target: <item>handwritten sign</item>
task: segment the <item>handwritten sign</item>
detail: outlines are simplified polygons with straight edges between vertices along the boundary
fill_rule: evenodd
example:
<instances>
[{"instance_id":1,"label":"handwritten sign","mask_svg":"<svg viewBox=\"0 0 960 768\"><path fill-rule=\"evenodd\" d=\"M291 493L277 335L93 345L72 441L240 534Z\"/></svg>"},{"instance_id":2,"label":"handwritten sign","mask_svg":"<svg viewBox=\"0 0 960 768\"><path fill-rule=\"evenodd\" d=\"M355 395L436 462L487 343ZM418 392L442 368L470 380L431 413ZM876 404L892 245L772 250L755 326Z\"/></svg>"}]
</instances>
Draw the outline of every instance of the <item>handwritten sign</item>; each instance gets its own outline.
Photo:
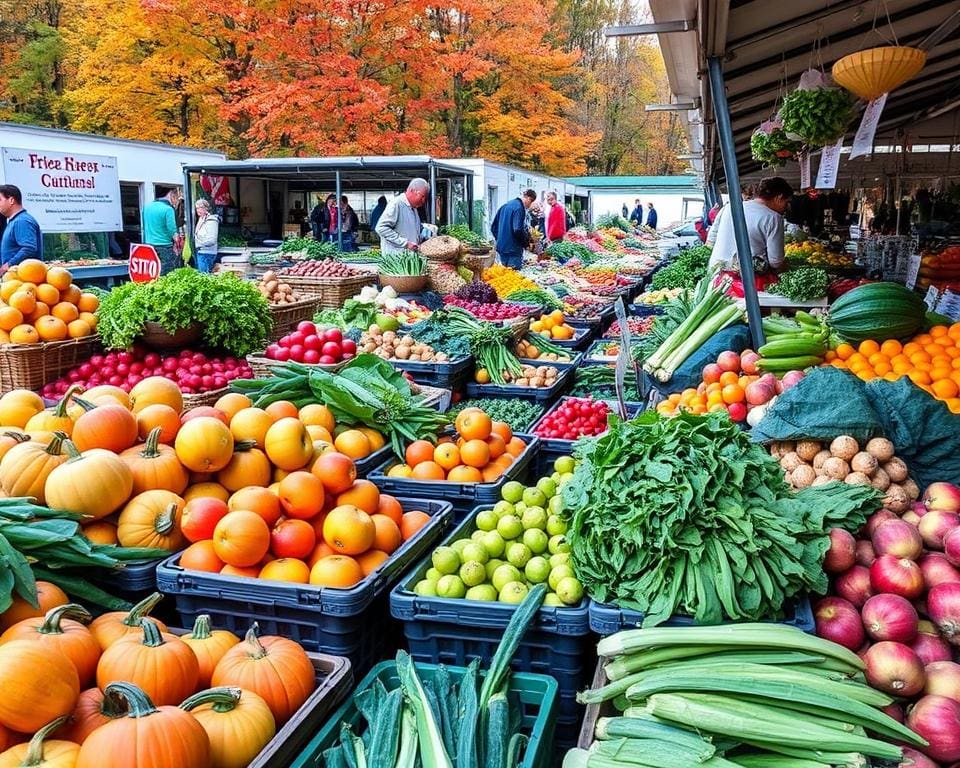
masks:
<instances>
[{"instance_id":1,"label":"handwritten sign","mask_svg":"<svg viewBox=\"0 0 960 768\"><path fill-rule=\"evenodd\" d=\"M878 124L887 99L888 94L885 93L867 105L860 125L854 139L851 155L851 159L872 154L873 149L873 143Z\"/></svg>"},{"instance_id":2,"label":"handwritten sign","mask_svg":"<svg viewBox=\"0 0 960 768\"><path fill-rule=\"evenodd\" d=\"M842 137L835 145L825 146L822 151L820 164L815 186L819 189L835 189L843 141Z\"/></svg>"}]
</instances>

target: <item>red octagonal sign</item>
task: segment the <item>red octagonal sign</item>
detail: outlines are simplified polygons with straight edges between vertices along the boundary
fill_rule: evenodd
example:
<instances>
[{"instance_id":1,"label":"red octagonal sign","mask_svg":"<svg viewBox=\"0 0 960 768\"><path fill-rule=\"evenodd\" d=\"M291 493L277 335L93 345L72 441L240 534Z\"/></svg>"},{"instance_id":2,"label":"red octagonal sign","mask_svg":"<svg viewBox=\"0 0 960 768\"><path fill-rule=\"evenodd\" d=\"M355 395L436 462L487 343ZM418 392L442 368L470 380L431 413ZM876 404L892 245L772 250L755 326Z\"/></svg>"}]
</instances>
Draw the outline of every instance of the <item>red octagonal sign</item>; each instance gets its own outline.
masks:
<instances>
[{"instance_id":1,"label":"red octagonal sign","mask_svg":"<svg viewBox=\"0 0 960 768\"><path fill-rule=\"evenodd\" d=\"M129 276L133 282L149 282L159 277L161 272L161 261L154 247L146 244L133 244L131 248L128 265Z\"/></svg>"}]
</instances>

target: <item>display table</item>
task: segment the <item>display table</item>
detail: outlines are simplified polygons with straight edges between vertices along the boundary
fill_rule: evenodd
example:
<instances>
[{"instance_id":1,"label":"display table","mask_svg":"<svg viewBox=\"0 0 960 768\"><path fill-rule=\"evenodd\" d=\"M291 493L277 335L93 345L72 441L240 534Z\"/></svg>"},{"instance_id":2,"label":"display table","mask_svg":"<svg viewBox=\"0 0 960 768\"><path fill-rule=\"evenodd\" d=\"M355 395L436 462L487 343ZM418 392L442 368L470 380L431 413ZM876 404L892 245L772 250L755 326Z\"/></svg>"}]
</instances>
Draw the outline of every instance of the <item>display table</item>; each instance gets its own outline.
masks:
<instances>
[{"instance_id":1,"label":"display table","mask_svg":"<svg viewBox=\"0 0 960 768\"><path fill-rule=\"evenodd\" d=\"M761 290L758 294L758 301L761 308L794 309L827 308L829 300L825 297L806 301L793 301L780 295L769 293Z\"/></svg>"},{"instance_id":2,"label":"display table","mask_svg":"<svg viewBox=\"0 0 960 768\"><path fill-rule=\"evenodd\" d=\"M79 286L97 286L103 288L110 288L117 284L129 281L128 265L126 261L120 261L110 264L83 266L71 266L67 263L62 264L73 274L73 282Z\"/></svg>"}]
</instances>

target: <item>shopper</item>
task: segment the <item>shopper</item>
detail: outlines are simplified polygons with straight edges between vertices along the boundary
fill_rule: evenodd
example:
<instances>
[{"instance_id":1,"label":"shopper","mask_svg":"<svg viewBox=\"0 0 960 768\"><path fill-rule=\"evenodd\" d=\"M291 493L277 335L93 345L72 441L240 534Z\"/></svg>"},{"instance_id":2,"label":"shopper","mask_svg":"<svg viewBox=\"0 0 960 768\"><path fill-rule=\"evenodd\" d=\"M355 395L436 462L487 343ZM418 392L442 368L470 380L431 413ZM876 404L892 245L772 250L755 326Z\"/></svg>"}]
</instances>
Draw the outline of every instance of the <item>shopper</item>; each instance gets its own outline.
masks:
<instances>
[{"instance_id":1,"label":"shopper","mask_svg":"<svg viewBox=\"0 0 960 768\"><path fill-rule=\"evenodd\" d=\"M628 207L626 202L624 202L622 206L622 211L621 209L622 216L625 220L627 218L629 211Z\"/></svg>"},{"instance_id":2,"label":"shopper","mask_svg":"<svg viewBox=\"0 0 960 768\"><path fill-rule=\"evenodd\" d=\"M409 184L405 193L397 196L387 204L374 229L381 239L381 251L385 253L396 253L406 250L416 251L419 247L421 232L421 221L417 209L423 205L429 196L430 185L423 178L415 178Z\"/></svg>"},{"instance_id":3,"label":"shopper","mask_svg":"<svg viewBox=\"0 0 960 768\"><path fill-rule=\"evenodd\" d=\"M211 273L217 261L218 253L219 219L210 202L205 199L199 199L195 205L196 221L194 233L194 243L196 254L198 271Z\"/></svg>"},{"instance_id":4,"label":"shopper","mask_svg":"<svg viewBox=\"0 0 960 768\"><path fill-rule=\"evenodd\" d=\"M521 196L506 203L497 211L490 228L496 240L496 249L501 262L505 266L518 269L522 266L523 251L530 245L530 233L526 223L526 213L538 196L532 189L526 189Z\"/></svg>"},{"instance_id":5,"label":"shopper","mask_svg":"<svg viewBox=\"0 0 960 768\"><path fill-rule=\"evenodd\" d=\"M567 215L563 204L558 201L557 193L553 191L547 193L546 198L549 209L546 220L545 229L545 235L548 244L562 240L567 230Z\"/></svg>"},{"instance_id":6,"label":"shopper","mask_svg":"<svg viewBox=\"0 0 960 768\"><path fill-rule=\"evenodd\" d=\"M643 210L640 199L638 197L635 201L635 206L630 214L629 221L639 227L643 225Z\"/></svg>"},{"instance_id":7,"label":"shopper","mask_svg":"<svg viewBox=\"0 0 960 768\"><path fill-rule=\"evenodd\" d=\"M175 253L174 242L178 232L176 216L176 208L180 201L180 193L178 188L158 188L156 199L145 206L143 213L144 227L144 242L155 249L161 263L161 275L167 274L182 265Z\"/></svg>"},{"instance_id":8,"label":"shopper","mask_svg":"<svg viewBox=\"0 0 960 768\"><path fill-rule=\"evenodd\" d=\"M658 218L656 210L653 203L649 202L647 205L648 209L647 213L646 226L652 230L656 230Z\"/></svg>"},{"instance_id":9,"label":"shopper","mask_svg":"<svg viewBox=\"0 0 960 768\"><path fill-rule=\"evenodd\" d=\"M387 205L387 198L381 195L378 199L375 207L372 211L369 220L370 230L375 232L377 224Z\"/></svg>"},{"instance_id":10,"label":"shopper","mask_svg":"<svg viewBox=\"0 0 960 768\"><path fill-rule=\"evenodd\" d=\"M350 205L347 195L342 195L339 213L340 225L340 231L342 240L341 249L344 252L354 252L357 250L356 241L356 234L359 229L359 218L354 210Z\"/></svg>"},{"instance_id":11,"label":"shopper","mask_svg":"<svg viewBox=\"0 0 960 768\"><path fill-rule=\"evenodd\" d=\"M743 207L756 275L765 276L782 267L784 263L784 214L793 195L793 188L783 177L769 177L761 180L755 190L755 198L744 201ZM720 210L708 238L713 237L715 242L710 261L711 267L718 266L724 270L739 271L736 240L734 236L733 219L729 205ZM758 283L765 283L769 280L765 278Z\"/></svg>"},{"instance_id":12,"label":"shopper","mask_svg":"<svg viewBox=\"0 0 960 768\"><path fill-rule=\"evenodd\" d=\"M338 242L339 220L339 209L337 203L337 199L335 194L329 194L326 199L326 206L324 222L325 226L324 230L325 240L332 243Z\"/></svg>"},{"instance_id":13,"label":"shopper","mask_svg":"<svg viewBox=\"0 0 960 768\"><path fill-rule=\"evenodd\" d=\"M325 206L321 199L318 195L317 201L310 214L309 219L312 234L314 239L318 241L323 241L323 214Z\"/></svg>"},{"instance_id":14,"label":"shopper","mask_svg":"<svg viewBox=\"0 0 960 768\"><path fill-rule=\"evenodd\" d=\"M0 272L4 272L10 267L28 258L42 259L43 251L42 234L38 223L35 218L24 209L22 203L22 194L19 188L13 185L1 185L0 190L0 213L6 222L0 242Z\"/></svg>"}]
</instances>

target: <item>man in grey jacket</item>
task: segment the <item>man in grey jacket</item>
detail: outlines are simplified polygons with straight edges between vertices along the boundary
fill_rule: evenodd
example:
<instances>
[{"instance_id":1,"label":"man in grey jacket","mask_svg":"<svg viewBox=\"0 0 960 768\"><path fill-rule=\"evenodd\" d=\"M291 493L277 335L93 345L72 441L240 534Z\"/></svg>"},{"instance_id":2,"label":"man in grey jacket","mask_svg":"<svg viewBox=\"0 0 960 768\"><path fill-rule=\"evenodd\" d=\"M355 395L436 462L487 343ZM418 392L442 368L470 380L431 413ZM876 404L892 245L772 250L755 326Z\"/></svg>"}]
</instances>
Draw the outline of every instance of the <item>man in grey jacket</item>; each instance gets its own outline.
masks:
<instances>
[{"instance_id":1,"label":"man in grey jacket","mask_svg":"<svg viewBox=\"0 0 960 768\"><path fill-rule=\"evenodd\" d=\"M409 184L405 193L397 196L389 202L374 229L381 239L381 252L386 253L396 253L405 250L415 251L419 248L421 224L417 210L428 199L430 187L425 179L415 178Z\"/></svg>"}]
</instances>

